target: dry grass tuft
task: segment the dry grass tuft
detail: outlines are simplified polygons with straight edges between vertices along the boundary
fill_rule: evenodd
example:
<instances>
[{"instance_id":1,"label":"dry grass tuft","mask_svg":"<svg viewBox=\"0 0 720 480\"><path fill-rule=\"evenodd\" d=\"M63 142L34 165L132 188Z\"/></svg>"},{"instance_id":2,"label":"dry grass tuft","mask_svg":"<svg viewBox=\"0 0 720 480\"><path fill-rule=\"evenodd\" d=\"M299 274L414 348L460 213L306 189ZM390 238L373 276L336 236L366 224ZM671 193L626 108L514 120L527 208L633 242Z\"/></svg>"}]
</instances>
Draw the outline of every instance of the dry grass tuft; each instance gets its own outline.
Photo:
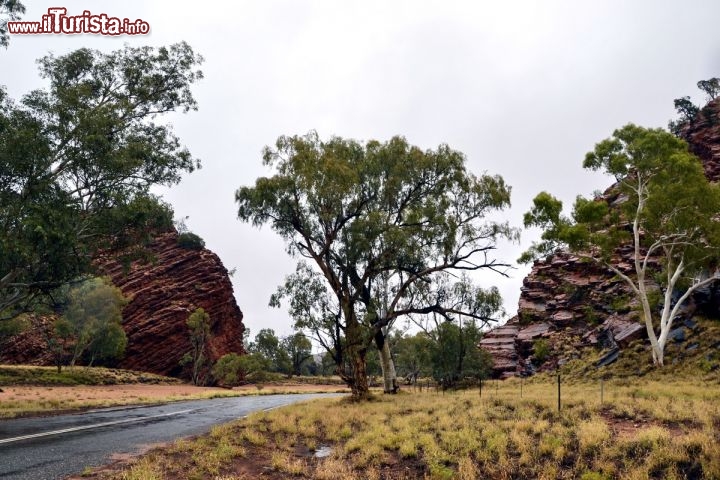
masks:
<instances>
[{"instance_id":1,"label":"dry grass tuft","mask_svg":"<svg viewBox=\"0 0 720 480\"><path fill-rule=\"evenodd\" d=\"M541 379L523 384L523 397L519 396L519 381L507 381L479 396L477 390L444 394L422 393L377 397L373 402L353 403L335 399L325 399L256 414L244 420L215 428L207 435L192 441L180 441L166 450L154 453L154 465L164 472L159 478L176 479L179 472L191 472L194 478L220 478L242 471L260 472L266 478L349 479L382 478L472 479L479 478L574 478L592 480L623 478L720 478L720 446L717 435L720 418L720 387L700 381L680 380L670 383L665 381L605 382L602 405L596 383L574 383L563 388L563 410L557 412L556 384ZM333 450L328 458L314 458L312 449L329 444ZM126 473L109 477L121 479Z\"/></svg>"}]
</instances>

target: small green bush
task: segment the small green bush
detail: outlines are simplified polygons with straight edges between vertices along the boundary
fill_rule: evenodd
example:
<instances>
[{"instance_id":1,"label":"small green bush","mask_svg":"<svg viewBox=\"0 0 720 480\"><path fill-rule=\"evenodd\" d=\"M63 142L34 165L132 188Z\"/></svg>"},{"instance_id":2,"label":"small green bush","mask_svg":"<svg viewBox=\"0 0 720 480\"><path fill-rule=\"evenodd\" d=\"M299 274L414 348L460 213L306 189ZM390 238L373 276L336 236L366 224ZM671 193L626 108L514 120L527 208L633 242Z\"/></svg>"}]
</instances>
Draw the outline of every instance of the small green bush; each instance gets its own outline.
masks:
<instances>
[{"instance_id":1,"label":"small green bush","mask_svg":"<svg viewBox=\"0 0 720 480\"><path fill-rule=\"evenodd\" d=\"M615 298L611 302L611 307L615 312L622 313L626 313L630 311L630 300L624 296L620 296Z\"/></svg>"},{"instance_id":2,"label":"small green bush","mask_svg":"<svg viewBox=\"0 0 720 480\"><path fill-rule=\"evenodd\" d=\"M268 372L271 363L262 355L258 353L252 353L243 355L239 355L235 353L229 353L220 358L212 368L212 374L214 378L219 384L229 387L240 385L242 383L254 383L281 379L281 375Z\"/></svg>"},{"instance_id":3,"label":"small green bush","mask_svg":"<svg viewBox=\"0 0 720 480\"><path fill-rule=\"evenodd\" d=\"M600 323L600 319L597 314L594 308L589 305L583 306L583 314L585 319L588 324L593 325L597 325Z\"/></svg>"},{"instance_id":4,"label":"small green bush","mask_svg":"<svg viewBox=\"0 0 720 480\"><path fill-rule=\"evenodd\" d=\"M230 353L221 357L212 368L212 374L216 381L224 386L231 387L239 385L240 381L242 377L241 372L242 361L241 356L235 353Z\"/></svg>"},{"instance_id":5,"label":"small green bush","mask_svg":"<svg viewBox=\"0 0 720 480\"><path fill-rule=\"evenodd\" d=\"M177 244L182 248L194 250L200 250L205 247L205 243L203 239L199 236L191 232L186 232L179 235L177 240Z\"/></svg>"},{"instance_id":6,"label":"small green bush","mask_svg":"<svg viewBox=\"0 0 720 480\"><path fill-rule=\"evenodd\" d=\"M539 339L534 342L533 346L533 350L535 359L538 364L542 364L546 360L550 354L550 345L546 339Z\"/></svg>"}]
</instances>

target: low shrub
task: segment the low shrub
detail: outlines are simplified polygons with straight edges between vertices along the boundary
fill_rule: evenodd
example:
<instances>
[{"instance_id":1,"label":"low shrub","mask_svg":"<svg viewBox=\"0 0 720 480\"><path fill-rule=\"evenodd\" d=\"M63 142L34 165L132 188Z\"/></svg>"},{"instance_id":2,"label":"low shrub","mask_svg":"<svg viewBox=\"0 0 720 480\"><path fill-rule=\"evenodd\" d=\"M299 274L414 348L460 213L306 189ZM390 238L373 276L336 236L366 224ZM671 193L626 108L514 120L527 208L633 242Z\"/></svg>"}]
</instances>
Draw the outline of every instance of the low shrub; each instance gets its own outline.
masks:
<instances>
[{"instance_id":1,"label":"low shrub","mask_svg":"<svg viewBox=\"0 0 720 480\"><path fill-rule=\"evenodd\" d=\"M202 250L205 246L205 241L199 236L191 232L187 232L179 234L177 241L178 246L182 248L193 250Z\"/></svg>"},{"instance_id":2,"label":"low shrub","mask_svg":"<svg viewBox=\"0 0 720 480\"><path fill-rule=\"evenodd\" d=\"M535 360L538 365L544 363L550 354L550 345L546 339L539 339L534 342L533 347L533 351Z\"/></svg>"}]
</instances>

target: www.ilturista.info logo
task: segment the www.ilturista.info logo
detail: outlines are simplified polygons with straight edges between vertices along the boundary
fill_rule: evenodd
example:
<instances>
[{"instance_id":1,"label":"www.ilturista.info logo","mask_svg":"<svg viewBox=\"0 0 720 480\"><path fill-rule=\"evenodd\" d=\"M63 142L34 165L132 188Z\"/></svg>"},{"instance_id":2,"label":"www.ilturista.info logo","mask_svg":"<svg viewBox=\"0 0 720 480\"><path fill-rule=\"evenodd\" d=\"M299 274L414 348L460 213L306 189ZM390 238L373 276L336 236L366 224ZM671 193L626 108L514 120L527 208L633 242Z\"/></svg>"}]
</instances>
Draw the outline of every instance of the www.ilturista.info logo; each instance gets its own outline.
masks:
<instances>
[{"instance_id":1,"label":"www.ilturista.info logo","mask_svg":"<svg viewBox=\"0 0 720 480\"><path fill-rule=\"evenodd\" d=\"M131 21L127 18L122 19L115 17L110 17L105 13L97 15L85 10L82 15L68 16L66 8L54 7L47 10L48 14L42 16L41 22L24 21L6 22L9 34L89 34L112 35L129 35L148 34L150 30L150 25L141 19Z\"/></svg>"}]
</instances>

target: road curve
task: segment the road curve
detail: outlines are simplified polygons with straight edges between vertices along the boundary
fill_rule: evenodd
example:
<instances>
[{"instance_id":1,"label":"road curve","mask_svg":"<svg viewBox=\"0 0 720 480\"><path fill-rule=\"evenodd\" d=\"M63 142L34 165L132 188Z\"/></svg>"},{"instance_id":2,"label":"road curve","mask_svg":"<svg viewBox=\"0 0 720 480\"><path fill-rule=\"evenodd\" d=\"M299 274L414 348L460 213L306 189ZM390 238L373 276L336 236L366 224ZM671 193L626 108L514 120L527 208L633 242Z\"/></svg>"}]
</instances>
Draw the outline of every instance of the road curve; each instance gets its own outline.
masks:
<instances>
[{"instance_id":1,"label":"road curve","mask_svg":"<svg viewBox=\"0 0 720 480\"><path fill-rule=\"evenodd\" d=\"M10 480L54 480L80 473L85 467L107 464L112 453L136 453L149 444L171 441L178 438L205 432L213 425L230 421L256 411L269 409L311 399L339 395L335 394L302 394L298 395L272 395L180 402L157 406L112 408L92 411L78 414L42 418L20 419L0 421L0 478Z\"/></svg>"}]
</instances>

